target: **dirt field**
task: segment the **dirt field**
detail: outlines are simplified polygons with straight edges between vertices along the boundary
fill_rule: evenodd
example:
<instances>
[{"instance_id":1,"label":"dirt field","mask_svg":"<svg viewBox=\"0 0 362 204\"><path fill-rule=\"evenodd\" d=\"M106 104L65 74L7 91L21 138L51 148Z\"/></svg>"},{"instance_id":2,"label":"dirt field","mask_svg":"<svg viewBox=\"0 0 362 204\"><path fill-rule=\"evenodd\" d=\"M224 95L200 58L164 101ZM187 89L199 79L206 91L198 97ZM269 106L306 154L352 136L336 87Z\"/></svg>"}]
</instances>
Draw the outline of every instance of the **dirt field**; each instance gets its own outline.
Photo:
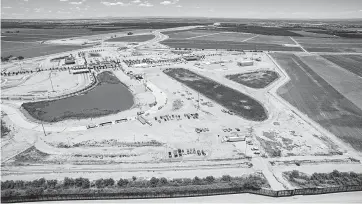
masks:
<instances>
[{"instance_id":1,"label":"dirt field","mask_svg":"<svg viewBox=\"0 0 362 204\"><path fill-rule=\"evenodd\" d=\"M278 94L294 106L320 124L325 128L357 150L362 150L362 141L360 136L362 132L362 111L319 76L309 67L294 55L282 54L275 54L271 55L276 58L277 62L285 69L290 76L292 80L283 87L279 89Z\"/></svg>"},{"instance_id":2,"label":"dirt field","mask_svg":"<svg viewBox=\"0 0 362 204\"><path fill-rule=\"evenodd\" d=\"M341 67L361 77L362 77L362 68L361 70L362 57L357 55L358 56L348 55L323 55L323 57Z\"/></svg>"},{"instance_id":3,"label":"dirt field","mask_svg":"<svg viewBox=\"0 0 362 204\"><path fill-rule=\"evenodd\" d=\"M152 35L137 35L133 36L128 36L112 38L105 41L107 42L144 42L152 39L156 36Z\"/></svg>"},{"instance_id":4,"label":"dirt field","mask_svg":"<svg viewBox=\"0 0 362 204\"><path fill-rule=\"evenodd\" d=\"M265 70L267 71L261 71L251 72L233 75L228 75L225 77L236 82L252 88L256 88L258 89L267 87L270 84L274 81L279 78L278 74L276 72Z\"/></svg>"}]
</instances>

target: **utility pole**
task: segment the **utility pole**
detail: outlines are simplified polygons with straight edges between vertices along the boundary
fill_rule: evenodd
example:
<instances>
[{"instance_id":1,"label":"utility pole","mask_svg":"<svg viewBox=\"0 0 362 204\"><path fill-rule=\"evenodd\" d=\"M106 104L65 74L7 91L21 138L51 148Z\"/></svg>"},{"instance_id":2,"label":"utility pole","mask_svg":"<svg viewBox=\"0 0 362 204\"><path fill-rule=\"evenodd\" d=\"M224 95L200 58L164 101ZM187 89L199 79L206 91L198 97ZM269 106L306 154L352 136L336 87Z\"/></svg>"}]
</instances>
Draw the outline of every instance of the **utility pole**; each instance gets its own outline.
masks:
<instances>
[{"instance_id":1,"label":"utility pole","mask_svg":"<svg viewBox=\"0 0 362 204\"><path fill-rule=\"evenodd\" d=\"M50 76L49 77L51 84L53 92L55 92L54 89L51 77L52 73L53 72L50 72Z\"/></svg>"},{"instance_id":2,"label":"utility pole","mask_svg":"<svg viewBox=\"0 0 362 204\"><path fill-rule=\"evenodd\" d=\"M41 123L44 135L45 137L46 135L46 134L43 124L43 122Z\"/></svg>"},{"instance_id":3,"label":"utility pole","mask_svg":"<svg viewBox=\"0 0 362 204\"><path fill-rule=\"evenodd\" d=\"M200 95L198 91L198 111L200 108Z\"/></svg>"}]
</instances>

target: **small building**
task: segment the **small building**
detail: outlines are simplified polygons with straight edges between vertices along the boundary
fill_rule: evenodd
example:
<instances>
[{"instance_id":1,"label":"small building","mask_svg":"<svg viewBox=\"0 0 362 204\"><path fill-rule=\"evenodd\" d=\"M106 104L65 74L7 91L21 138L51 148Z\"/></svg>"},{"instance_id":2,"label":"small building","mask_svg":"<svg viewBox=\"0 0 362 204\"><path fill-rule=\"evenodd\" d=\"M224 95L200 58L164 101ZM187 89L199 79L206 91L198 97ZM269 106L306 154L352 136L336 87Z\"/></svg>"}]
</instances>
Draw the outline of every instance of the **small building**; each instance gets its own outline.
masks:
<instances>
[{"instance_id":1,"label":"small building","mask_svg":"<svg viewBox=\"0 0 362 204\"><path fill-rule=\"evenodd\" d=\"M148 67L148 64L146 63L140 63L142 64L137 64L132 67L136 68L143 68Z\"/></svg>"},{"instance_id":2,"label":"small building","mask_svg":"<svg viewBox=\"0 0 362 204\"><path fill-rule=\"evenodd\" d=\"M242 61L238 61L237 64L239 66L253 66L254 62L250 60L244 60Z\"/></svg>"},{"instance_id":3,"label":"small building","mask_svg":"<svg viewBox=\"0 0 362 204\"><path fill-rule=\"evenodd\" d=\"M225 136L224 139L224 141L228 142L232 142L245 141L245 137L241 136L242 137L234 136Z\"/></svg>"},{"instance_id":4,"label":"small building","mask_svg":"<svg viewBox=\"0 0 362 204\"><path fill-rule=\"evenodd\" d=\"M196 61L200 60L200 57L199 56L191 55L187 55L189 56L184 56L183 59L187 61Z\"/></svg>"},{"instance_id":5,"label":"small building","mask_svg":"<svg viewBox=\"0 0 362 204\"><path fill-rule=\"evenodd\" d=\"M75 74L89 73L91 71L88 69L76 69L74 70L70 70L70 73Z\"/></svg>"},{"instance_id":6,"label":"small building","mask_svg":"<svg viewBox=\"0 0 362 204\"><path fill-rule=\"evenodd\" d=\"M65 60L65 64L67 65L71 64L75 64L75 58L71 57L66 57Z\"/></svg>"}]
</instances>

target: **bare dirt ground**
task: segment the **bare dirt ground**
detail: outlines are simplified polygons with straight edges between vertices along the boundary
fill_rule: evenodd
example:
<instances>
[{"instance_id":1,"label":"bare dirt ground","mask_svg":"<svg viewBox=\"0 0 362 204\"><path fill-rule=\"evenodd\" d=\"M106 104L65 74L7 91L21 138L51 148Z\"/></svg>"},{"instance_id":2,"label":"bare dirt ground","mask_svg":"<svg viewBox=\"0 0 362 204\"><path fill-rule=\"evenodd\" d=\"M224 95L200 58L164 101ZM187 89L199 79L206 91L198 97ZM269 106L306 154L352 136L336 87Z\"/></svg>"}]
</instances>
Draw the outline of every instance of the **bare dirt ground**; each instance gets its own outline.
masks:
<instances>
[{"instance_id":1,"label":"bare dirt ground","mask_svg":"<svg viewBox=\"0 0 362 204\"><path fill-rule=\"evenodd\" d=\"M111 70L132 92L136 100L135 106L128 110L117 114L96 118L64 121L44 124L45 136L40 122L29 119L19 111L21 101L7 101L2 104L3 111L9 115L5 118L16 129L15 140L2 147L2 179L17 179L32 180L37 177L62 179L67 176L74 177L100 178L105 176L115 178L128 178L135 176L149 178L153 176L173 178L211 175L216 176L227 174L234 176L262 172L268 180L272 189L280 190L290 188L289 184L281 177L282 172L295 169L311 172L323 172L332 168L340 170L361 170L361 164L342 164L334 165L317 161L334 157L344 161L350 157L360 159L359 154L338 140L276 94L277 90L289 81L289 75L266 53L249 53L199 50L192 53L198 55L205 55L205 59L198 62L184 62L178 63L160 62L141 68L128 67L125 62L121 63L123 71L119 69ZM165 68L183 67L238 91L251 96L264 105L269 118L262 122L250 121L224 111L224 107L171 78L162 72ZM87 60L103 60L107 58L117 60L135 60L149 58L157 60L168 60L181 57L157 42L169 38L158 31L153 31L155 38L149 41L135 45L123 44L128 50L117 50L118 46L112 44L84 49L84 51L93 50L101 55L97 57L87 56ZM52 90L47 78L50 72L44 72L28 78L9 77L5 83L11 83L14 91L7 94L24 94L42 92L47 93ZM259 70L267 70L277 72L280 77L264 89L254 89L227 79L226 75L242 73ZM85 85L87 80L81 77L72 75L67 72L53 72L53 85L56 84L56 91L60 93L71 90L77 90L80 84ZM317 160L316 164L304 164L298 167L287 165L272 166L270 161L279 160L293 161L302 159ZM260 58L262 61L255 61L253 66L239 67L235 61ZM245 137L245 141L233 142L224 142L223 137L237 135ZM113 121L111 125L89 129L85 127L90 124L96 124ZM125 73L131 71L142 75L144 79L136 80ZM137 118L137 112L144 112L143 117L148 123L143 124ZM53 66L48 56L41 64L45 67ZM36 151L20 153L33 145ZM116 119L128 118L126 122L114 123ZM78 59L77 63L81 64L83 59ZM22 82L12 83L15 79ZM198 117L190 115L197 113Z\"/></svg>"}]
</instances>

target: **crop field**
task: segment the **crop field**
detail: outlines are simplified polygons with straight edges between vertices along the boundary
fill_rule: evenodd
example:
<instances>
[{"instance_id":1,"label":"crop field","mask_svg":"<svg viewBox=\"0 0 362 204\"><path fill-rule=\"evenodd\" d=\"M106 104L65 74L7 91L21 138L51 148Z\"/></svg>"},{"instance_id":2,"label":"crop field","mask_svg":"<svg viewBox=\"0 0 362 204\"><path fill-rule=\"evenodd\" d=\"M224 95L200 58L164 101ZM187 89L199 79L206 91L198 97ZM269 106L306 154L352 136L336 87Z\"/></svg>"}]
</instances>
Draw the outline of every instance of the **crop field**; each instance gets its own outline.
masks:
<instances>
[{"instance_id":1,"label":"crop field","mask_svg":"<svg viewBox=\"0 0 362 204\"><path fill-rule=\"evenodd\" d=\"M295 31L293 30L292 32L302 35L306 37L322 38L339 38L337 37L332 35L319 33L315 33L306 31Z\"/></svg>"},{"instance_id":2,"label":"crop field","mask_svg":"<svg viewBox=\"0 0 362 204\"><path fill-rule=\"evenodd\" d=\"M220 32L222 33L217 33L208 35L206 36L202 36L198 38L193 38L191 39L206 41L226 41L241 42L248 39L253 37L257 35L252 34L242 33L230 33Z\"/></svg>"},{"instance_id":3,"label":"crop field","mask_svg":"<svg viewBox=\"0 0 362 204\"><path fill-rule=\"evenodd\" d=\"M358 39L333 38L326 38L298 37L294 37L294 39L302 45L307 51L312 52L353 52L351 53L358 52L362 52L362 40Z\"/></svg>"},{"instance_id":4,"label":"crop field","mask_svg":"<svg viewBox=\"0 0 362 204\"><path fill-rule=\"evenodd\" d=\"M286 44L295 44L293 40L291 40L291 38L287 36L273 36L261 35L256 36L256 37L249 40L246 42L253 43L258 43L273 44L277 44L281 45Z\"/></svg>"},{"instance_id":5,"label":"crop field","mask_svg":"<svg viewBox=\"0 0 362 204\"><path fill-rule=\"evenodd\" d=\"M358 43L362 43L362 39L358 39L340 38L323 38L305 37L292 37L296 40L301 44L338 44L344 43L351 44Z\"/></svg>"},{"instance_id":6,"label":"crop field","mask_svg":"<svg viewBox=\"0 0 362 204\"><path fill-rule=\"evenodd\" d=\"M298 47L286 47L281 45L273 44L253 43L243 42L221 41L214 41L208 40L210 41L198 40L175 40L169 39L167 40L161 42L161 43L170 47L175 48L185 48L208 49L235 49L252 50L275 51L303 51Z\"/></svg>"},{"instance_id":7,"label":"crop field","mask_svg":"<svg viewBox=\"0 0 362 204\"><path fill-rule=\"evenodd\" d=\"M342 68L338 66L327 60L321 56L312 55L310 56L300 56L303 62L304 62L315 72L331 85L339 92L360 108L362 111L362 78L357 75ZM348 55L351 56L353 55ZM359 56L354 56L357 57Z\"/></svg>"},{"instance_id":8,"label":"crop field","mask_svg":"<svg viewBox=\"0 0 362 204\"><path fill-rule=\"evenodd\" d=\"M52 39L67 38L83 36L101 34L113 32L117 32L116 30L106 31L93 31L86 29L32 29L21 28L17 29L5 29L1 31L3 32L1 40L4 41L16 41L27 42L44 41ZM15 32L15 33L6 33L7 31L11 32ZM20 32L16 33L18 30Z\"/></svg>"},{"instance_id":9,"label":"crop field","mask_svg":"<svg viewBox=\"0 0 362 204\"><path fill-rule=\"evenodd\" d=\"M362 110L360 109L340 93L317 74L297 56L289 54L273 53L272 55L277 61L287 72L291 79L287 84L278 90L278 94L302 112L348 144L357 150L362 151Z\"/></svg>"},{"instance_id":10,"label":"crop field","mask_svg":"<svg viewBox=\"0 0 362 204\"><path fill-rule=\"evenodd\" d=\"M163 34L168 35L170 39L184 39L191 38L199 36L212 34L219 33L221 32L219 31L215 31L201 30L193 29L191 30L173 31L163 32Z\"/></svg>"},{"instance_id":11,"label":"crop field","mask_svg":"<svg viewBox=\"0 0 362 204\"><path fill-rule=\"evenodd\" d=\"M3 42L2 40L1 55L1 56L5 57L10 55L17 56L22 56L26 58L38 57L40 56L52 54L69 51L84 48L88 47L87 46L65 45L51 45L47 44L31 43L8 42Z\"/></svg>"},{"instance_id":12,"label":"crop field","mask_svg":"<svg viewBox=\"0 0 362 204\"><path fill-rule=\"evenodd\" d=\"M254 121L262 121L268 118L267 113L263 106L259 102L252 98L246 95L235 90L218 83L210 79L183 68L177 68L171 69L164 70L164 73L176 80L199 92L212 100L213 100L228 109L231 110L238 115L246 119Z\"/></svg>"},{"instance_id":13,"label":"crop field","mask_svg":"<svg viewBox=\"0 0 362 204\"><path fill-rule=\"evenodd\" d=\"M259 71L244 73L232 75L227 75L226 78L246 86L253 88L259 89L264 88L266 87L277 79L279 78L279 77L278 73L271 71L267 70Z\"/></svg>"},{"instance_id":14,"label":"crop field","mask_svg":"<svg viewBox=\"0 0 362 204\"><path fill-rule=\"evenodd\" d=\"M362 77L362 56L346 55L323 55L323 57L341 67L361 77Z\"/></svg>"},{"instance_id":15,"label":"crop field","mask_svg":"<svg viewBox=\"0 0 362 204\"><path fill-rule=\"evenodd\" d=\"M152 35L136 35L134 36L127 36L114 38L106 40L108 42L144 42L152 39L156 36Z\"/></svg>"}]
</instances>

